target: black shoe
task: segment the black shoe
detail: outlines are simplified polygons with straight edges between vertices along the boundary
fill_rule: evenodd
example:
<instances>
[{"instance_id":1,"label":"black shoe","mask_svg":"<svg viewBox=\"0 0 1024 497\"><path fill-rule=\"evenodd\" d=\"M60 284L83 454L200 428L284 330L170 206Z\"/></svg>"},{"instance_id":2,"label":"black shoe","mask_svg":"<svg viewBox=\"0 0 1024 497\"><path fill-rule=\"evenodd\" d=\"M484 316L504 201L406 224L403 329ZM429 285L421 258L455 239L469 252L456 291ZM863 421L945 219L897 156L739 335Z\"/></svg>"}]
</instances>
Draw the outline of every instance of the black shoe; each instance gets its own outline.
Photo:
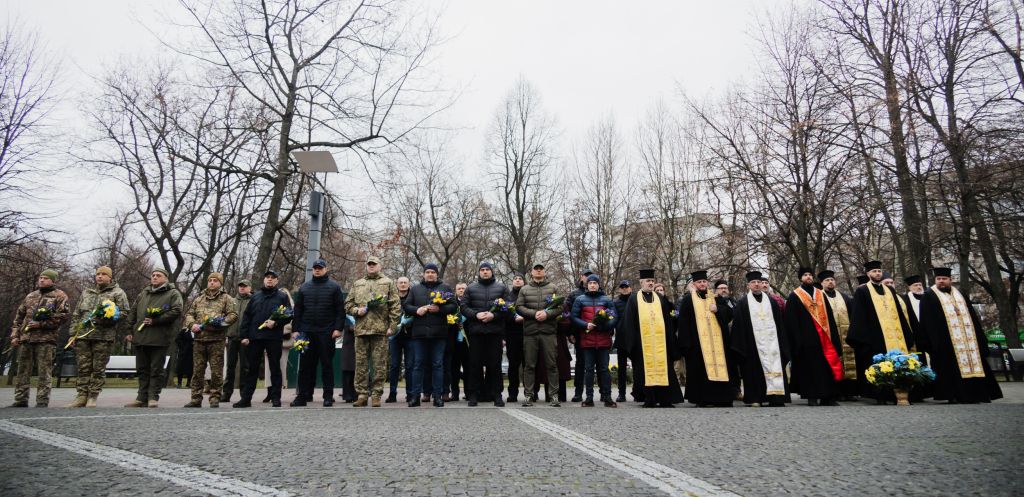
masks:
<instances>
[{"instance_id":1,"label":"black shoe","mask_svg":"<svg viewBox=\"0 0 1024 497\"><path fill-rule=\"evenodd\" d=\"M510 403L514 403L518 402L518 395L516 394L512 394L508 396L507 401Z\"/></svg>"},{"instance_id":2,"label":"black shoe","mask_svg":"<svg viewBox=\"0 0 1024 497\"><path fill-rule=\"evenodd\" d=\"M571 402L576 403L577 403L582 401L582 396L581 394L577 394L572 397ZM592 404L593 404L592 400L591 403Z\"/></svg>"},{"instance_id":3,"label":"black shoe","mask_svg":"<svg viewBox=\"0 0 1024 497\"><path fill-rule=\"evenodd\" d=\"M409 407L419 407L421 406L421 402L419 397L417 396L407 403L408 408Z\"/></svg>"},{"instance_id":4,"label":"black shoe","mask_svg":"<svg viewBox=\"0 0 1024 497\"><path fill-rule=\"evenodd\" d=\"M251 402L246 400L239 400L239 401L232 404L233 409L234 408L248 408L252 407Z\"/></svg>"},{"instance_id":5,"label":"black shoe","mask_svg":"<svg viewBox=\"0 0 1024 497\"><path fill-rule=\"evenodd\" d=\"M323 401L323 407L332 407L334 404L334 400L332 399L327 399Z\"/></svg>"},{"instance_id":6,"label":"black shoe","mask_svg":"<svg viewBox=\"0 0 1024 497\"><path fill-rule=\"evenodd\" d=\"M493 405L496 407L505 407L505 401L499 396L494 400Z\"/></svg>"},{"instance_id":7,"label":"black shoe","mask_svg":"<svg viewBox=\"0 0 1024 497\"><path fill-rule=\"evenodd\" d=\"M822 406L834 406L832 407L839 406L839 405L836 401L832 399L827 399L829 400L823 400L821 403Z\"/></svg>"},{"instance_id":8,"label":"black shoe","mask_svg":"<svg viewBox=\"0 0 1024 497\"><path fill-rule=\"evenodd\" d=\"M618 407L617 403L608 398L609 399L604 400L603 403L605 407L613 408L617 408Z\"/></svg>"},{"instance_id":9,"label":"black shoe","mask_svg":"<svg viewBox=\"0 0 1024 497\"><path fill-rule=\"evenodd\" d=\"M440 397L435 397L433 401L434 408L435 407L444 407L444 402L442 398Z\"/></svg>"},{"instance_id":10,"label":"black shoe","mask_svg":"<svg viewBox=\"0 0 1024 497\"><path fill-rule=\"evenodd\" d=\"M813 407L819 406L819 402L818 399L816 399L810 398L812 399L808 399L807 404L808 406Z\"/></svg>"},{"instance_id":11,"label":"black shoe","mask_svg":"<svg viewBox=\"0 0 1024 497\"><path fill-rule=\"evenodd\" d=\"M642 405L643 408L654 408L658 405L654 402L644 402ZM703 405L698 404L698 407L703 407Z\"/></svg>"},{"instance_id":12,"label":"black shoe","mask_svg":"<svg viewBox=\"0 0 1024 497\"><path fill-rule=\"evenodd\" d=\"M301 398L297 398L292 401L288 404L292 407L303 407L307 405L307 401Z\"/></svg>"},{"instance_id":13,"label":"black shoe","mask_svg":"<svg viewBox=\"0 0 1024 497\"><path fill-rule=\"evenodd\" d=\"M397 401L395 392L391 392L385 400L385 403L396 403Z\"/></svg>"},{"instance_id":14,"label":"black shoe","mask_svg":"<svg viewBox=\"0 0 1024 497\"><path fill-rule=\"evenodd\" d=\"M475 407L479 404L478 403L477 399L474 397L468 397L467 399L469 408L470 407Z\"/></svg>"},{"instance_id":15,"label":"black shoe","mask_svg":"<svg viewBox=\"0 0 1024 497\"><path fill-rule=\"evenodd\" d=\"M262 400L262 403L268 403L272 401L270 394L268 393L266 397Z\"/></svg>"},{"instance_id":16,"label":"black shoe","mask_svg":"<svg viewBox=\"0 0 1024 497\"><path fill-rule=\"evenodd\" d=\"M627 400L626 397L624 394L619 394L615 401L615 402L619 402L619 403L628 401Z\"/></svg>"},{"instance_id":17,"label":"black shoe","mask_svg":"<svg viewBox=\"0 0 1024 497\"><path fill-rule=\"evenodd\" d=\"M589 399L583 400L581 406L584 407L594 407L594 402L592 398L587 398Z\"/></svg>"},{"instance_id":18,"label":"black shoe","mask_svg":"<svg viewBox=\"0 0 1024 497\"><path fill-rule=\"evenodd\" d=\"M281 403L280 400L272 400L271 403L271 407L277 408L281 407Z\"/></svg>"},{"instance_id":19,"label":"black shoe","mask_svg":"<svg viewBox=\"0 0 1024 497\"><path fill-rule=\"evenodd\" d=\"M782 402L776 401L772 401L768 403L769 408L770 407L784 407L784 403Z\"/></svg>"},{"instance_id":20,"label":"black shoe","mask_svg":"<svg viewBox=\"0 0 1024 497\"><path fill-rule=\"evenodd\" d=\"M202 407L201 401L192 401L183 406L183 407L188 408L198 408Z\"/></svg>"}]
</instances>

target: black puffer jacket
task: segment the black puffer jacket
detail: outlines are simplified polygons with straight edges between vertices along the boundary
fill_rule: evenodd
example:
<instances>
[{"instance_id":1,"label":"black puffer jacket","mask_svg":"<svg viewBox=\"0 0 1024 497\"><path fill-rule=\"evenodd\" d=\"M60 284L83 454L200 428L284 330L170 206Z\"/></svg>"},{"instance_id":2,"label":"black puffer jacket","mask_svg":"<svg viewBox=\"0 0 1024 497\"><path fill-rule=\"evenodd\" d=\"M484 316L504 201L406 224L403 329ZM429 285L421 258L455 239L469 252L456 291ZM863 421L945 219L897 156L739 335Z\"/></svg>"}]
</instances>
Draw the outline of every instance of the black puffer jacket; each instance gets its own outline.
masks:
<instances>
[{"instance_id":1,"label":"black puffer jacket","mask_svg":"<svg viewBox=\"0 0 1024 497\"><path fill-rule=\"evenodd\" d=\"M514 313L507 317L506 328L506 337L518 338L521 339L523 335L523 323L515 320L518 314ZM511 303L515 303L517 301L521 287L517 289L514 286L510 291L508 299Z\"/></svg>"},{"instance_id":2,"label":"black puffer jacket","mask_svg":"<svg viewBox=\"0 0 1024 497\"><path fill-rule=\"evenodd\" d=\"M345 323L344 294L339 284L330 279L328 275L320 277L313 277L311 281L304 283L300 288L296 296L293 330L298 332L328 334L335 330L344 330Z\"/></svg>"},{"instance_id":3,"label":"black puffer jacket","mask_svg":"<svg viewBox=\"0 0 1024 497\"><path fill-rule=\"evenodd\" d=\"M258 329L266 320L270 319L272 313L282 305L286 308L291 308L292 304L286 292L277 288L263 288L253 294L246 308L239 329L241 339L260 340L281 340L284 332L284 327L291 319L277 320L274 329Z\"/></svg>"},{"instance_id":4,"label":"black puffer jacket","mask_svg":"<svg viewBox=\"0 0 1024 497\"><path fill-rule=\"evenodd\" d=\"M410 288L408 296L403 305L403 309L407 315L413 316L411 331L411 338L446 338L449 334L448 316L457 313L457 305L453 290L441 281L429 282L424 281ZM417 308L432 304L430 294L435 291L447 292L453 295L449 303L440 306L439 313L428 313L423 316L417 315Z\"/></svg>"},{"instance_id":5,"label":"black puffer jacket","mask_svg":"<svg viewBox=\"0 0 1024 497\"><path fill-rule=\"evenodd\" d=\"M505 327L509 313L497 313L492 321L485 323L477 319L476 314L483 312L489 312L495 300L501 298L508 302L509 294L507 287L503 284L497 282L493 277L489 279L479 279L467 287L461 307L462 314L466 317L465 328L469 335L499 335L505 333Z\"/></svg>"}]
</instances>

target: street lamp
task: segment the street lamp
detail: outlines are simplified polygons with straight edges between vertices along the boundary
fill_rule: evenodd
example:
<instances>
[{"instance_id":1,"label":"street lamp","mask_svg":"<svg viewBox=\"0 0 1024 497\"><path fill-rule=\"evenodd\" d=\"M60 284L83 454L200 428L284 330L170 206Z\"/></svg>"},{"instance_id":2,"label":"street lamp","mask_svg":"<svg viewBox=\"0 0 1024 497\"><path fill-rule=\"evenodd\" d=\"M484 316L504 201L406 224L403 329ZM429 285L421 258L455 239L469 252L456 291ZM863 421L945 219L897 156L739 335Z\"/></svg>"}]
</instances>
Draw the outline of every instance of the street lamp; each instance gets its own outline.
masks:
<instances>
[{"instance_id":1,"label":"street lamp","mask_svg":"<svg viewBox=\"0 0 1024 497\"><path fill-rule=\"evenodd\" d=\"M309 212L310 217L308 237L307 259L304 282L312 280L312 265L320 256L322 221L324 210L323 194L312 189L310 193ZM327 151L296 151L291 154L298 163L301 172L314 174L319 173L338 173L338 167L331 153Z\"/></svg>"}]
</instances>

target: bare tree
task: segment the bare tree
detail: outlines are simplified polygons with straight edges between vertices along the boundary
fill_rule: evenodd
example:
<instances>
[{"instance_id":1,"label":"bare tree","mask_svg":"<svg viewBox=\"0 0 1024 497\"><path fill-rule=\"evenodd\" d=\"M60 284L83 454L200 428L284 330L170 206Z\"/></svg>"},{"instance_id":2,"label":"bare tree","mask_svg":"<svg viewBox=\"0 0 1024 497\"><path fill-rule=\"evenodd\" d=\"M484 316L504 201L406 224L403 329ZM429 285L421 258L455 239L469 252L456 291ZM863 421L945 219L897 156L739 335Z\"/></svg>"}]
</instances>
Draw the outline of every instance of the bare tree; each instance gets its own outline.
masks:
<instances>
[{"instance_id":1,"label":"bare tree","mask_svg":"<svg viewBox=\"0 0 1024 497\"><path fill-rule=\"evenodd\" d=\"M33 197L35 180L30 179L31 172L39 173L39 164L35 161L48 146L45 130L45 118L55 102L53 92L59 65L48 57L35 34L21 33L10 21L0 34L0 200L0 247L28 241L45 231L32 223L35 213L27 213L23 206Z\"/></svg>"},{"instance_id":2,"label":"bare tree","mask_svg":"<svg viewBox=\"0 0 1024 497\"><path fill-rule=\"evenodd\" d=\"M554 162L554 149L556 134L554 119L542 110L538 91L521 76L497 112L488 136L487 151L491 159L488 170L498 189L498 212L493 221L502 231L508 250L502 256L507 267L525 273L539 249L547 244L551 231L548 223L553 217L554 196L559 180L559 173Z\"/></svg>"},{"instance_id":3,"label":"bare tree","mask_svg":"<svg viewBox=\"0 0 1024 497\"><path fill-rule=\"evenodd\" d=\"M433 17L415 16L416 5L405 6L390 0L350 2L340 1L271 0L259 2L222 2L179 0L192 18L199 45L181 51L224 70L227 78L260 103L270 117L269 125L277 137L273 150L272 191L267 207L266 222L258 241L256 268L264 268L271 259L282 222L287 186L297 171L289 155L292 151L320 148L347 150L358 154L370 174L372 156L382 147L392 147L441 108L426 101L428 94L437 88L425 78L423 67L438 41Z\"/></svg>"}]
</instances>

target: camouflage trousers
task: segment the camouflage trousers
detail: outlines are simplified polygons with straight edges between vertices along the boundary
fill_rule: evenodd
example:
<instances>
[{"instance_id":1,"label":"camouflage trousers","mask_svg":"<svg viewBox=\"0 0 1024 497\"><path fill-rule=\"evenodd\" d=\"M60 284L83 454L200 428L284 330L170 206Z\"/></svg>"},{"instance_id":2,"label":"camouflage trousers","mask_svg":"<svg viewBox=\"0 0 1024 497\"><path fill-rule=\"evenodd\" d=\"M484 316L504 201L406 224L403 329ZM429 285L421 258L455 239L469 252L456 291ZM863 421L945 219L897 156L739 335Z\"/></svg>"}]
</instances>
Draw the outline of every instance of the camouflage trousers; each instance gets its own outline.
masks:
<instances>
[{"instance_id":1,"label":"camouflage trousers","mask_svg":"<svg viewBox=\"0 0 1024 497\"><path fill-rule=\"evenodd\" d=\"M36 399L37 404L48 404L51 388L51 377L56 349L56 345L52 343L38 342L34 343L21 343L18 349L18 365L16 379L15 402L27 402L29 396L32 370L34 363L38 370L37 394Z\"/></svg>"},{"instance_id":2,"label":"camouflage trousers","mask_svg":"<svg viewBox=\"0 0 1024 497\"><path fill-rule=\"evenodd\" d=\"M369 396L372 392L372 397L379 398L383 393L383 387L388 371L389 352L387 336L382 335L355 336L355 385L358 396ZM370 376L372 368L372 385Z\"/></svg>"},{"instance_id":3,"label":"camouflage trousers","mask_svg":"<svg viewBox=\"0 0 1024 497\"><path fill-rule=\"evenodd\" d=\"M210 402L219 402L223 385L224 355L225 351L224 342L220 341L194 341L193 346L193 370L191 384L191 400L199 403L202 399L204 390L206 386L205 377L206 370L208 364L211 370L210 392L209 397Z\"/></svg>"},{"instance_id":4,"label":"camouflage trousers","mask_svg":"<svg viewBox=\"0 0 1024 497\"><path fill-rule=\"evenodd\" d=\"M77 379L76 383L77 397L97 397L105 384L105 369L111 353L112 342L103 340L78 340L75 345L75 351L77 366Z\"/></svg>"}]
</instances>

